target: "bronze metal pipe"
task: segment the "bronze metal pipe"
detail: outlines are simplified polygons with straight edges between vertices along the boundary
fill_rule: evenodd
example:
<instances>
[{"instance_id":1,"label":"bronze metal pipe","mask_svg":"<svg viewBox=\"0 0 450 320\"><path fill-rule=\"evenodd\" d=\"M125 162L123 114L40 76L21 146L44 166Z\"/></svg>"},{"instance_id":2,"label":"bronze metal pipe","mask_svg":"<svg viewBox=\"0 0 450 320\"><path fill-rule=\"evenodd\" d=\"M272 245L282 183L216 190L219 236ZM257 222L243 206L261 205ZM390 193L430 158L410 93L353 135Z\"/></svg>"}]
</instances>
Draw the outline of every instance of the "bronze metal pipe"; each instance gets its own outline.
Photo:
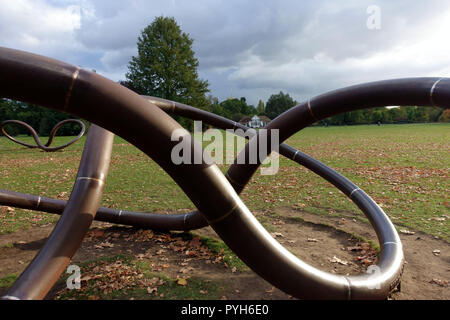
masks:
<instances>
[{"instance_id":1,"label":"bronze metal pipe","mask_svg":"<svg viewBox=\"0 0 450 320\"><path fill-rule=\"evenodd\" d=\"M94 218L101 200L106 178L108 172L114 134L96 125L92 125L88 134L76 180L69 200L60 219L43 247L5 295L3 299L21 300L26 299L43 299L69 263L72 257L78 249Z\"/></svg>"},{"instance_id":2,"label":"bronze metal pipe","mask_svg":"<svg viewBox=\"0 0 450 320\"><path fill-rule=\"evenodd\" d=\"M264 229L259 227L245 207L239 208L219 221L216 225L212 225L215 230L237 255L258 274L284 291L301 298L384 299L399 283L403 265L403 252L401 242L395 228L381 208L366 194L357 187L349 194L369 219L377 234L381 248L380 259L372 274L353 276L338 276L325 273L302 262L283 249ZM333 115L359 109L391 105L446 106L450 97L450 78L412 78L374 82L342 89L322 95L302 103L284 113L268 124L267 129L279 129L280 140L283 141L296 132L317 121ZM246 185L258 167L260 163L239 165L235 162L228 172L233 181L237 181L237 186ZM242 152L248 154L250 141ZM252 138L254 143L258 141L258 134ZM233 233L241 234L243 237L233 237ZM271 146L266 149L271 151Z\"/></svg>"},{"instance_id":3,"label":"bronze metal pipe","mask_svg":"<svg viewBox=\"0 0 450 320\"><path fill-rule=\"evenodd\" d=\"M165 230L183 230L185 231L197 229L209 225L203 216L196 211L183 214L162 214L143 212L136 212L124 210L99 207L94 220L112 223L164 231ZM0 189L0 205L4 205L14 207L56 214L62 214L67 204L67 201L16 192Z\"/></svg>"},{"instance_id":4,"label":"bronze metal pipe","mask_svg":"<svg viewBox=\"0 0 450 320\"><path fill-rule=\"evenodd\" d=\"M180 186L230 248L258 274L284 291L300 298L329 299L384 299L397 284L403 263L403 255L400 241L394 227L382 210L372 204L358 189L351 192L361 208L365 208L365 213L370 215L382 247L378 273L348 277L330 274L316 269L298 259L276 242L251 214L216 165L208 165L210 159L203 159L201 164L188 164L174 165L169 156L175 142L170 140L172 131L181 128L164 113L155 106L130 91L99 76L53 60L0 48L0 66L7 78L0 76L0 96L41 104L48 107L61 108L60 103L64 101L64 110L96 123L118 134L142 150L158 163ZM383 105L430 105L441 106L449 101L450 95L448 79L427 78L393 80L385 82L364 84L356 88L347 88L321 96L290 110L269 124L268 129L279 129L281 141L305 126L328 116L352 110ZM247 183L259 164L232 165L228 175L240 184L238 190ZM193 156L201 150L187 132L183 137L191 148ZM250 141L259 139L257 134ZM96 106L94 110L86 106ZM44 93L52 93L51 97Z\"/></svg>"},{"instance_id":5,"label":"bronze metal pipe","mask_svg":"<svg viewBox=\"0 0 450 320\"><path fill-rule=\"evenodd\" d=\"M161 230L191 230L201 228L208 224L199 211L194 211L182 214L163 214L136 212L112 209L100 207L96 216L96 220ZM221 129L241 129L246 132L249 128L241 124L212 113L183 104L155 97L147 96L142 96L146 99L168 113L192 119L200 120ZM327 180L348 196L357 186L349 180L334 170L319 161L296 149L283 143L279 148L280 154L306 167ZM65 205L65 201L17 193L8 192L0 189L0 203L12 206L19 206L14 203L22 203L21 208L30 209L59 214L62 212ZM39 209L35 206L39 203ZM54 210L56 206L59 210ZM249 138L246 134L245 138Z\"/></svg>"},{"instance_id":6,"label":"bronze metal pipe","mask_svg":"<svg viewBox=\"0 0 450 320\"><path fill-rule=\"evenodd\" d=\"M84 134L86 129L85 125L82 121L75 119L67 119L57 123L51 131L47 143L43 145L38 136L36 132L31 126L24 122L19 120L7 120L0 123L1 131L6 137L14 142L29 148L39 148L45 151L50 152L56 151L65 148L79 140ZM60 146L56 147L49 147L53 141L54 138L58 130L65 124L71 122L78 123L81 127L79 134L72 140ZM8 124L18 124L26 128L34 138L36 145L27 144L15 138L8 134L4 127Z\"/></svg>"}]
</instances>

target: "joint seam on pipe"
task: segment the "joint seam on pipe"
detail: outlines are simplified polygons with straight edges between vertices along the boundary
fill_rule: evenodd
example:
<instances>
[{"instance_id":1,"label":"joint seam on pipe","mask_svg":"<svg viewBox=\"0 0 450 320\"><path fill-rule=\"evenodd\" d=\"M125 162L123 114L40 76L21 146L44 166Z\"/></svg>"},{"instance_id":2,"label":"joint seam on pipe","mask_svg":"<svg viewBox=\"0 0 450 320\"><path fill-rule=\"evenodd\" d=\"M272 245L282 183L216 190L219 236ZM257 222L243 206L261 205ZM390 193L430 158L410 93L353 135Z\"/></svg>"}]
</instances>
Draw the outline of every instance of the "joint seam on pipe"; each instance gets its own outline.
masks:
<instances>
[{"instance_id":1,"label":"joint seam on pipe","mask_svg":"<svg viewBox=\"0 0 450 320\"><path fill-rule=\"evenodd\" d=\"M312 100L308 99L307 105L310 113L313 118L317 121L319 121L316 117L312 111L311 102L311 101Z\"/></svg>"},{"instance_id":2,"label":"joint seam on pipe","mask_svg":"<svg viewBox=\"0 0 450 320\"><path fill-rule=\"evenodd\" d=\"M41 201L41 196L39 196L37 202L36 209L38 209Z\"/></svg>"},{"instance_id":3,"label":"joint seam on pipe","mask_svg":"<svg viewBox=\"0 0 450 320\"><path fill-rule=\"evenodd\" d=\"M398 243L396 242L387 242L383 243L383 246L389 244L393 244L398 245Z\"/></svg>"},{"instance_id":4,"label":"joint seam on pipe","mask_svg":"<svg viewBox=\"0 0 450 320\"><path fill-rule=\"evenodd\" d=\"M70 100L73 88L76 81L78 77L80 69L81 68L77 67L72 76L72 81L67 92L65 97L65 101L63 109L66 110L68 107Z\"/></svg>"},{"instance_id":5,"label":"joint seam on pipe","mask_svg":"<svg viewBox=\"0 0 450 320\"><path fill-rule=\"evenodd\" d=\"M353 190L351 192L349 196L351 198L354 192L361 190L358 186L357 188L356 188Z\"/></svg>"},{"instance_id":6,"label":"joint seam on pipe","mask_svg":"<svg viewBox=\"0 0 450 320\"><path fill-rule=\"evenodd\" d=\"M443 79L445 78L441 78L437 80L432 86L430 90L430 101L432 106L435 106L433 99L433 94L436 87L439 82Z\"/></svg>"},{"instance_id":7,"label":"joint seam on pipe","mask_svg":"<svg viewBox=\"0 0 450 320\"><path fill-rule=\"evenodd\" d=\"M213 224L221 221L228 217L237 207L239 205L236 203L230 210L220 217L216 219L212 220L208 220L209 225L210 224Z\"/></svg>"},{"instance_id":8,"label":"joint seam on pipe","mask_svg":"<svg viewBox=\"0 0 450 320\"><path fill-rule=\"evenodd\" d=\"M79 181L77 180L90 180L100 182L102 185L104 182L104 181L100 179L89 177L79 177L75 180Z\"/></svg>"},{"instance_id":9,"label":"joint seam on pipe","mask_svg":"<svg viewBox=\"0 0 450 320\"><path fill-rule=\"evenodd\" d=\"M243 187L246 185L243 185L239 183L238 183L231 178L228 173L228 171L225 176L231 183L237 185L241 187Z\"/></svg>"},{"instance_id":10,"label":"joint seam on pipe","mask_svg":"<svg viewBox=\"0 0 450 320\"><path fill-rule=\"evenodd\" d=\"M351 283L349 279L347 278L349 277L344 276L344 278L347 282L348 283L347 292L347 299L350 300L351 300Z\"/></svg>"},{"instance_id":11,"label":"joint seam on pipe","mask_svg":"<svg viewBox=\"0 0 450 320\"><path fill-rule=\"evenodd\" d=\"M185 214L183 218L183 225L187 224L186 223L187 215L189 214Z\"/></svg>"},{"instance_id":12,"label":"joint seam on pipe","mask_svg":"<svg viewBox=\"0 0 450 320\"><path fill-rule=\"evenodd\" d=\"M295 160L295 158L297 154L299 151L300 150L296 150L296 151L293 156L292 159L294 162Z\"/></svg>"}]
</instances>

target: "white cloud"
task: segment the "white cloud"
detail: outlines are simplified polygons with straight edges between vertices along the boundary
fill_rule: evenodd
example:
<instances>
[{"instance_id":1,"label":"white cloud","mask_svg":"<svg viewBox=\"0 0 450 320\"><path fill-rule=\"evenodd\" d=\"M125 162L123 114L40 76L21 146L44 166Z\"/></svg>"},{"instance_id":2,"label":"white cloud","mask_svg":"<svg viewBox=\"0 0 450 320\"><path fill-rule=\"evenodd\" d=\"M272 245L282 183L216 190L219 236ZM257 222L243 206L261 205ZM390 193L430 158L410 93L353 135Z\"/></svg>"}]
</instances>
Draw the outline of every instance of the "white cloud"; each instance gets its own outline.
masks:
<instances>
[{"instance_id":1,"label":"white cloud","mask_svg":"<svg viewBox=\"0 0 450 320\"><path fill-rule=\"evenodd\" d=\"M76 44L67 40L73 39L73 34L76 29L80 28L80 7L75 5L69 5L63 8L56 7L49 5L41 0L34 1L26 0L18 0L12 1L0 0L0 19L1 23L0 34L0 44L2 45L35 52L50 53L54 50L61 51L61 48L71 48Z\"/></svg>"},{"instance_id":2,"label":"white cloud","mask_svg":"<svg viewBox=\"0 0 450 320\"><path fill-rule=\"evenodd\" d=\"M128 61L136 52L136 43L139 32L159 15L174 16L184 32L189 33L194 40L193 46L200 63L199 75L210 81L212 94L224 99L229 96L246 96L249 102L255 104L261 98L265 100L272 94L282 90L289 93L298 100L346 85L395 77L416 76L450 76L448 32L450 31L450 4L443 0L420 2L379 0L376 4L381 8L381 30L367 30L367 6L374 4L371 0L328 1L274 1L266 0L247 2L238 0L220 1L201 0L191 1L136 0L132 1L106 0L0 0L0 45L40 53L91 69L115 80L125 79Z\"/></svg>"}]
</instances>

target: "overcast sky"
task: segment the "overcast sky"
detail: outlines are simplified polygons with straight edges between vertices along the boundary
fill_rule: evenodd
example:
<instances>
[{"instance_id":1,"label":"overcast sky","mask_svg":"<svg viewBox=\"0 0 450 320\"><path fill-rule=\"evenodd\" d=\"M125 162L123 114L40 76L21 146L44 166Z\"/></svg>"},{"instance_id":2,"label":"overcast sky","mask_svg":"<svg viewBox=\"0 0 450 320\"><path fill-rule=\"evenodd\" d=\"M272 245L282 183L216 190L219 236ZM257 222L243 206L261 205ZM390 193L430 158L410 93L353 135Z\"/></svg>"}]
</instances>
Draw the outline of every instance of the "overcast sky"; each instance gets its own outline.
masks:
<instances>
[{"instance_id":1,"label":"overcast sky","mask_svg":"<svg viewBox=\"0 0 450 320\"><path fill-rule=\"evenodd\" d=\"M298 101L344 86L370 81L392 78L418 76L450 76L450 1L443 0L413 1L400 0L374 1L355 0L343 1L273 1L263 0L255 1L233 0L222 1L204 0L126 1L116 0L0 0L0 46L15 48L49 56L88 69L94 69L99 73L115 81L125 79L128 61L137 53L136 41L139 33L159 15L174 16L184 32L194 39L193 48L200 63L199 76L210 83L211 94L222 100L228 97L246 97L248 102L256 105L259 99L266 101L270 95L280 91L287 92Z\"/></svg>"}]
</instances>

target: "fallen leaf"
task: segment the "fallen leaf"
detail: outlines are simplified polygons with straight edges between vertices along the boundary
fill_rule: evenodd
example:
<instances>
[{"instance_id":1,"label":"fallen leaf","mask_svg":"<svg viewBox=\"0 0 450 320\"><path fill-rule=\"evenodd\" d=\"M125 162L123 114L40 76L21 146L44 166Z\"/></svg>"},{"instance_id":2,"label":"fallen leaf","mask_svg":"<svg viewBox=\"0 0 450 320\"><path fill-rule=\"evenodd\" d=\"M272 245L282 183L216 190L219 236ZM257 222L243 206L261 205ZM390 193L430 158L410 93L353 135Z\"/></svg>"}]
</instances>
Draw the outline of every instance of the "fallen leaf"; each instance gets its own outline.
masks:
<instances>
[{"instance_id":1,"label":"fallen leaf","mask_svg":"<svg viewBox=\"0 0 450 320\"><path fill-rule=\"evenodd\" d=\"M448 285L448 281L444 280L442 280L434 278L434 279L431 280L430 283L434 283L438 285L443 287L447 287Z\"/></svg>"},{"instance_id":2,"label":"fallen leaf","mask_svg":"<svg viewBox=\"0 0 450 320\"><path fill-rule=\"evenodd\" d=\"M351 247L347 247L347 250L350 251L361 251L362 249L362 247L360 246L355 246Z\"/></svg>"},{"instance_id":3,"label":"fallen leaf","mask_svg":"<svg viewBox=\"0 0 450 320\"><path fill-rule=\"evenodd\" d=\"M307 238L307 242L318 242L318 240L314 238Z\"/></svg>"},{"instance_id":4,"label":"fallen leaf","mask_svg":"<svg viewBox=\"0 0 450 320\"><path fill-rule=\"evenodd\" d=\"M88 281L92 279L92 276L90 275L85 275L81 277L80 281L84 282L82 281Z\"/></svg>"},{"instance_id":5,"label":"fallen leaf","mask_svg":"<svg viewBox=\"0 0 450 320\"><path fill-rule=\"evenodd\" d=\"M147 290L148 294L156 293L158 289L157 287L148 287Z\"/></svg>"},{"instance_id":6,"label":"fallen leaf","mask_svg":"<svg viewBox=\"0 0 450 320\"><path fill-rule=\"evenodd\" d=\"M266 293L273 293L275 291L275 287L270 288L272 289L265 290Z\"/></svg>"},{"instance_id":7,"label":"fallen leaf","mask_svg":"<svg viewBox=\"0 0 450 320\"><path fill-rule=\"evenodd\" d=\"M440 255L441 251L440 253L440 250L436 250L438 249L432 251L432 253L436 256Z\"/></svg>"},{"instance_id":8,"label":"fallen leaf","mask_svg":"<svg viewBox=\"0 0 450 320\"><path fill-rule=\"evenodd\" d=\"M195 270L194 269L193 267L184 267L186 268L181 268L179 271L179 273L184 273L182 274L189 273L191 271Z\"/></svg>"},{"instance_id":9,"label":"fallen leaf","mask_svg":"<svg viewBox=\"0 0 450 320\"><path fill-rule=\"evenodd\" d=\"M202 243L201 244L200 237L197 236L195 237L190 241L190 245L194 247L200 247Z\"/></svg>"},{"instance_id":10,"label":"fallen leaf","mask_svg":"<svg viewBox=\"0 0 450 320\"><path fill-rule=\"evenodd\" d=\"M102 230L94 230L92 231L92 235L94 238L98 238L103 237L105 232Z\"/></svg>"},{"instance_id":11,"label":"fallen leaf","mask_svg":"<svg viewBox=\"0 0 450 320\"><path fill-rule=\"evenodd\" d=\"M157 251L156 254L156 255L160 255L164 253L165 252L167 251L163 249L161 249Z\"/></svg>"},{"instance_id":12,"label":"fallen leaf","mask_svg":"<svg viewBox=\"0 0 450 320\"><path fill-rule=\"evenodd\" d=\"M274 237L283 237L283 234L279 232L274 232L270 234Z\"/></svg>"},{"instance_id":13,"label":"fallen leaf","mask_svg":"<svg viewBox=\"0 0 450 320\"><path fill-rule=\"evenodd\" d=\"M414 235L415 233L415 232L404 229L402 229L401 228L400 233L408 235Z\"/></svg>"},{"instance_id":14,"label":"fallen leaf","mask_svg":"<svg viewBox=\"0 0 450 320\"><path fill-rule=\"evenodd\" d=\"M187 280L183 278L179 278L181 279L178 279L177 284L182 286L186 286L187 284Z\"/></svg>"},{"instance_id":15,"label":"fallen leaf","mask_svg":"<svg viewBox=\"0 0 450 320\"><path fill-rule=\"evenodd\" d=\"M348 265L348 262L340 259L338 257L334 256L332 257L334 258L330 259L330 262L335 263L336 263L343 265Z\"/></svg>"},{"instance_id":16,"label":"fallen leaf","mask_svg":"<svg viewBox=\"0 0 450 320\"><path fill-rule=\"evenodd\" d=\"M366 266L368 266L372 264L373 262L372 260L368 259L364 259L360 262Z\"/></svg>"},{"instance_id":17,"label":"fallen leaf","mask_svg":"<svg viewBox=\"0 0 450 320\"><path fill-rule=\"evenodd\" d=\"M281 225L285 224L282 220L278 219L277 219L271 223L274 225Z\"/></svg>"},{"instance_id":18,"label":"fallen leaf","mask_svg":"<svg viewBox=\"0 0 450 320\"><path fill-rule=\"evenodd\" d=\"M139 260L143 260L145 256L145 255L141 253L142 254L139 254L135 257Z\"/></svg>"}]
</instances>

